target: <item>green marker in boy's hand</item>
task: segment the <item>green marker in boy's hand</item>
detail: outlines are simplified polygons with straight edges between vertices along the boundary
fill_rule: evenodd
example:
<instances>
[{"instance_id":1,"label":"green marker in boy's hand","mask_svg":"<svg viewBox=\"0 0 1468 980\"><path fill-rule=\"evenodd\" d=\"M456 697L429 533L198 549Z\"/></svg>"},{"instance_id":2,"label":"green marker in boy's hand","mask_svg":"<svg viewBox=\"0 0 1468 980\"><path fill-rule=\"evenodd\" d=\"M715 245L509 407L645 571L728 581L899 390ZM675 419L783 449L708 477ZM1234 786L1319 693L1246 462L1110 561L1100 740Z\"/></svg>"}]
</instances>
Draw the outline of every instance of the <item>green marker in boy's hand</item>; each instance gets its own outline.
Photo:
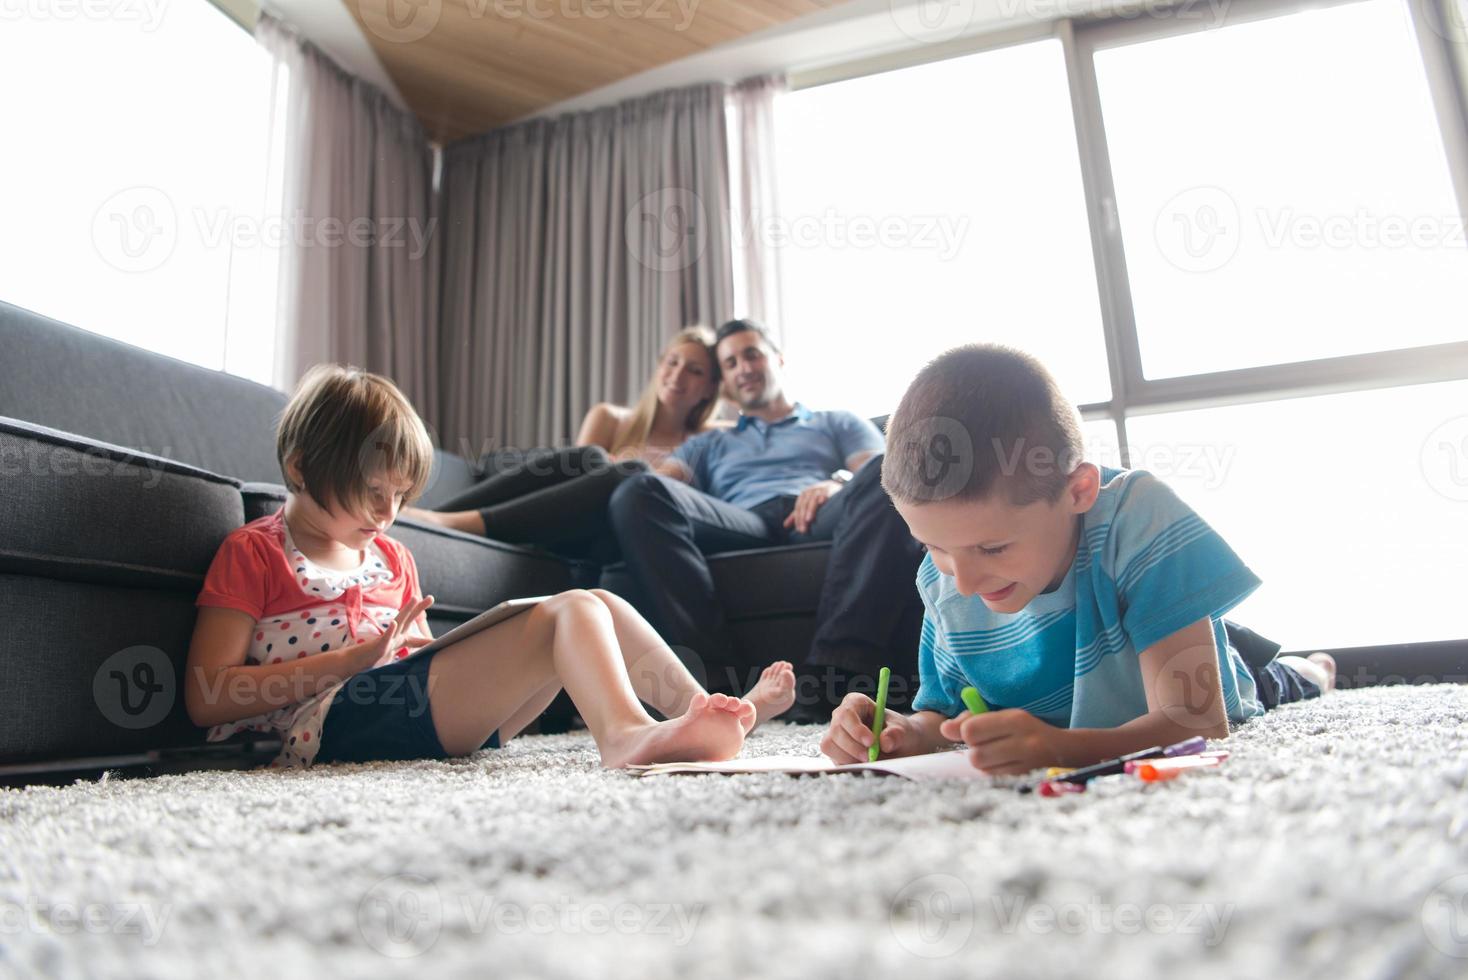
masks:
<instances>
[{"instance_id":1,"label":"green marker in boy's hand","mask_svg":"<svg viewBox=\"0 0 1468 980\"><path fill-rule=\"evenodd\" d=\"M969 686L962 689L960 695L969 712L974 715L982 714L988 711L988 707L975 687Z\"/></svg>"},{"instance_id":2,"label":"green marker in boy's hand","mask_svg":"<svg viewBox=\"0 0 1468 980\"><path fill-rule=\"evenodd\" d=\"M887 702L890 677L890 668L885 666L880 669L878 681L878 688L871 730L873 735L873 742L869 748L869 762L877 762L880 756L880 736L883 728L886 700Z\"/></svg>"}]
</instances>

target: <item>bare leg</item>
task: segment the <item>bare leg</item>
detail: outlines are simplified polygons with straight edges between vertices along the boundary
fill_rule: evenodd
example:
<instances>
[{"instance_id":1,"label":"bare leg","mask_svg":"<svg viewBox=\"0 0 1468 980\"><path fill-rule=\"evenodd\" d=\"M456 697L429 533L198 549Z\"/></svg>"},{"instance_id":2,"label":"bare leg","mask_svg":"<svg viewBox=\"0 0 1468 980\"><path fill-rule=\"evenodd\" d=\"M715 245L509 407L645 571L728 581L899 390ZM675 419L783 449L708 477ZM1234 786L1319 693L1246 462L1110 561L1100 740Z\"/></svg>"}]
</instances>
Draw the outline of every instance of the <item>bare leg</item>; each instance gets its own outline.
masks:
<instances>
[{"instance_id":1,"label":"bare leg","mask_svg":"<svg viewBox=\"0 0 1468 980\"><path fill-rule=\"evenodd\" d=\"M562 686L557 678L534 695L508 720L499 727L500 741L502 745L519 734L542 714L561 691Z\"/></svg>"},{"instance_id":2,"label":"bare leg","mask_svg":"<svg viewBox=\"0 0 1468 980\"><path fill-rule=\"evenodd\" d=\"M704 691L652 629L625 600L602 590L592 590L610 609L629 678L640 700L653 706L667 717L678 717L685 713L694 695ZM498 728L501 744L515 737L540 715L563 688L557 678L531 696L522 707ZM652 651L649 656L635 657L628 653L644 646ZM671 663L658 656L659 651L649 646L649 637L653 646L660 647ZM676 703L672 703L666 695L675 691Z\"/></svg>"},{"instance_id":3,"label":"bare leg","mask_svg":"<svg viewBox=\"0 0 1468 980\"><path fill-rule=\"evenodd\" d=\"M610 611L618 643L625 659L628 675L639 698L669 718L682 716L694 696L705 691L681 660L643 617L621 597L601 589L591 589L591 593L601 600ZM760 681L744 696L756 706L756 714L752 726L776 716L789 709L794 700L794 672L790 662L780 661L764 669Z\"/></svg>"},{"instance_id":4,"label":"bare leg","mask_svg":"<svg viewBox=\"0 0 1468 980\"><path fill-rule=\"evenodd\" d=\"M501 742L509 740L511 723L549 686L558 684L550 651L554 633L556 609L550 602L475 634L435 655L430 665L428 679L432 718L440 741L450 755L460 755L477 750L495 730L501 730Z\"/></svg>"},{"instance_id":5,"label":"bare leg","mask_svg":"<svg viewBox=\"0 0 1468 980\"><path fill-rule=\"evenodd\" d=\"M452 512L440 512L417 508L404 508L402 514L427 523L462 532L485 536L486 528L482 515L475 510Z\"/></svg>"},{"instance_id":6,"label":"bare leg","mask_svg":"<svg viewBox=\"0 0 1468 980\"><path fill-rule=\"evenodd\" d=\"M755 709L748 702L722 695L695 694L683 716L667 722L654 722L639 702L630 681L606 604L586 591L572 591L556 596L529 612L476 635L437 654L430 667L429 686L435 728L446 751L457 756L476 750L497 727L511 731L510 721L522 726L532 710L540 712L556 679L564 685L598 745L604 766L615 767L642 762L728 759L737 754Z\"/></svg>"},{"instance_id":7,"label":"bare leg","mask_svg":"<svg viewBox=\"0 0 1468 980\"><path fill-rule=\"evenodd\" d=\"M445 515L435 511L417 507L402 507L398 517L408 517L422 522L445 527L444 519Z\"/></svg>"},{"instance_id":8,"label":"bare leg","mask_svg":"<svg viewBox=\"0 0 1468 980\"><path fill-rule=\"evenodd\" d=\"M745 694L745 698L755 704L758 724L776 717L788 710L795 702L795 677L792 664L787 661L777 661L762 670L759 681Z\"/></svg>"},{"instance_id":9,"label":"bare leg","mask_svg":"<svg viewBox=\"0 0 1468 980\"><path fill-rule=\"evenodd\" d=\"M608 609L630 681L639 698L670 719L685 714L694 696L706 692L682 661L637 611L621 597L602 589L591 589L591 594L597 597Z\"/></svg>"}]
</instances>

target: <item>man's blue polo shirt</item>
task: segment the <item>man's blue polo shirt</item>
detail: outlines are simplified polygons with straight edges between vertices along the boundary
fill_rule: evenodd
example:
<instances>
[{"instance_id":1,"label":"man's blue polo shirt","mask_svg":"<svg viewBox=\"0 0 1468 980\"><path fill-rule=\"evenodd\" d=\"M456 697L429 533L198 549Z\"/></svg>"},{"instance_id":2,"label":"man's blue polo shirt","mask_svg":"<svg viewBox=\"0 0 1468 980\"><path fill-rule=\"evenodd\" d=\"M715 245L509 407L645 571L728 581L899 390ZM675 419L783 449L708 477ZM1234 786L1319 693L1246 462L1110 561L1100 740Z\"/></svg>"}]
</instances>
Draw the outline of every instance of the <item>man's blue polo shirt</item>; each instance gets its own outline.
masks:
<instances>
[{"instance_id":1,"label":"man's blue polo shirt","mask_svg":"<svg viewBox=\"0 0 1468 980\"><path fill-rule=\"evenodd\" d=\"M849 411L811 411L797 403L789 416L772 424L744 414L733 429L715 429L685 441L672 455L692 472L694 487L733 505L749 508L778 496L793 496L845 466L848 458L860 452L883 452L885 440L877 426Z\"/></svg>"}]
</instances>

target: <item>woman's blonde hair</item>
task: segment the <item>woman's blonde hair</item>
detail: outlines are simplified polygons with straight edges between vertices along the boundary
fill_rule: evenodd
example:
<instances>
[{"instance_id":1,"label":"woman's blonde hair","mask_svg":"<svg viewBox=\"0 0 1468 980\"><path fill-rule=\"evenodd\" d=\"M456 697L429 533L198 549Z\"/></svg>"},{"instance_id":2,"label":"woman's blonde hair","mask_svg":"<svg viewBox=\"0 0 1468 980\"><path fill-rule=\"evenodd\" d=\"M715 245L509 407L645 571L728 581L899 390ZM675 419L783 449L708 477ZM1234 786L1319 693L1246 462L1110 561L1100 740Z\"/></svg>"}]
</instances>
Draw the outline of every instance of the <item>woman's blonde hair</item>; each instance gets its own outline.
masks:
<instances>
[{"instance_id":1,"label":"woman's blonde hair","mask_svg":"<svg viewBox=\"0 0 1468 980\"><path fill-rule=\"evenodd\" d=\"M389 379L354 368L325 363L308 370L283 413L277 429L277 453L288 490L307 493L325 508L342 507L353 513L367 512L368 479L383 473L412 483L404 498L410 501L421 495L431 475L434 448L425 426L408 400ZM287 466L292 460L299 470L302 486L294 485Z\"/></svg>"},{"instance_id":2,"label":"woman's blonde hair","mask_svg":"<svg viewBox=\"0 0 1468 980\"><path fill-rule=\"evenodd\" d=\"M712 379L715 384L714 395L694 406L685 420L685 431L692 433L701 431L715 411L718 401L718 384L720 373L715 352L714 333L708 326L694 325L680 330L663 349L658 360L659 365L673 348L686 344L700 344L708 354ZM656 367L637 403L623 435L608 451L613 455L625 449L639 449L646 445L657 410L658 398L657 370Z\"/></svg>"}]
</instances>

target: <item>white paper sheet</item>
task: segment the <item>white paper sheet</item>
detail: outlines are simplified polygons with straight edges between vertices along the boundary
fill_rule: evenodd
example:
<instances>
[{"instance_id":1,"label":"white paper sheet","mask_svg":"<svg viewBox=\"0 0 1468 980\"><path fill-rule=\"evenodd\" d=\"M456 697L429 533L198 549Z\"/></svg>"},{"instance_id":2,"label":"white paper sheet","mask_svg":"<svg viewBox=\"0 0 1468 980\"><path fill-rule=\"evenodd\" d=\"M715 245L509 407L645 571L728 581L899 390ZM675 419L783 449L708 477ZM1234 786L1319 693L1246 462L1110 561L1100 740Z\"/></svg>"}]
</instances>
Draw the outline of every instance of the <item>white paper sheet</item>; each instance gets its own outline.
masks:
<instances>
[{"instance_id":1,"label":"white paper sheet","mask_svg":"<svg viewBox=\"0 0 1468 980\"><path fill-rule=\"evenodd\" d=\"M737 759L721 762L695 763L668 763L627 767L639 775L782 773L792 775L817 775L864 772L898 776L917 781L988 778L985 774L974 768L969 761L966 750L956 750L864 763L838 765L821 756L776 756Z\"/></svg>"}]
</instances>

